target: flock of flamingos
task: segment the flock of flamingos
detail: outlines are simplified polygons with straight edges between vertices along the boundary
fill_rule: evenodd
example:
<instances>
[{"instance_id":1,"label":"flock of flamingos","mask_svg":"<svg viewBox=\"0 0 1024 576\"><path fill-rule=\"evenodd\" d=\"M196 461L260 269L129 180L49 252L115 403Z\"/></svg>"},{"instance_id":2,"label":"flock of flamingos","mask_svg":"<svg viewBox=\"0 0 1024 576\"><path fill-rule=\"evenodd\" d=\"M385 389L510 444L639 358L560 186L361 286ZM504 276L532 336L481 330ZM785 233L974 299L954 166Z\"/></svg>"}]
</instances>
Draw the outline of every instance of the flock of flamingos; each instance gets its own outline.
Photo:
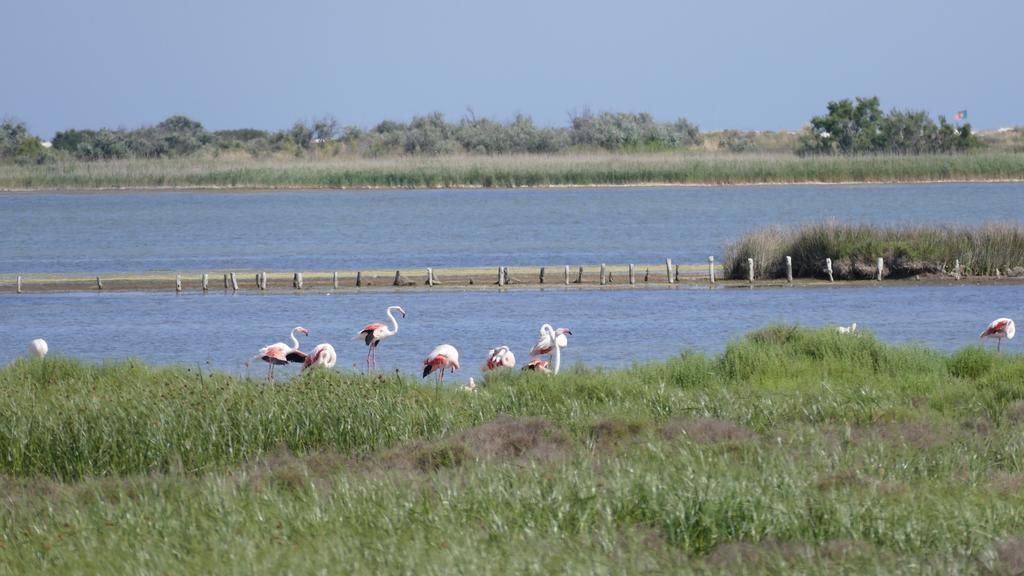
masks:
<instances>
[{"instance_id":1,"label":"flock of flamingos","mask_svg":"<svg viewBox=\"0 0 1024 576\"><path fill-rule=\"evenodd\" d=\"M330 343L320 343L308 354L300 350L297 334L309 335L306 328L297 325L291 332L291 345L279 342L263 347L253 359L258 358L268 364L268 381L273 382L274 366L295 363L302 364L302 370L319 367L330 369L336 365L337 353ZM529 352L530 356L549 356L548 360L533 358L523 369L558 375L560 367L561 349L566 348L571 331L566 328L555 328L545 323L540 328L538 341ZM379 322L368 324L354 336L352 340L363 340L368 349L366 360L368 374L377 367L377 349L381 342L397 334L399 326L393 312L399 312L404 319L406 312L401 306L389 306L385 312L392 326ZM422 378L435 372L439 384L443 383L445 371L453 372L460 367L458 350L450 344L441 344L434 348L423 361ZM980 335L980 339L993 338L997 339L997 351L1001 351L1001 339L1011 340L1015 334L1014 320L1007 318L998 318L990 323ZM508 346L502 345L489 350L483 370L512 369L516 364L516 358ZM29 353L39 358L44 358L48 351L48 343L40 338L32 341L29 346ZM848 327L844 326L836 327L840 333L854 333L858 327L855 323ZM475 384L471 378L467 390L475 391Z\"/></svg>"}]
</instances>

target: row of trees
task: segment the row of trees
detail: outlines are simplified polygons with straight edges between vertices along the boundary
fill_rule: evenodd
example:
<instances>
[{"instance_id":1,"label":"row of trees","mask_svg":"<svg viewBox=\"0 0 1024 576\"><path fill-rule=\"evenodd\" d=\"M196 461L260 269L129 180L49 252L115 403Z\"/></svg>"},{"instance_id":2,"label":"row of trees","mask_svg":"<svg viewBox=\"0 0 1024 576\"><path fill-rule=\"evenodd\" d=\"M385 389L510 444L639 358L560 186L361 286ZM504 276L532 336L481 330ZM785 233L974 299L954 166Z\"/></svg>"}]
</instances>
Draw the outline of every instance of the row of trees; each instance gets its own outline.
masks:
<instances>
[{"instance_id":1,"label":"row of trees","mask_svg":"<svg viewBox=\"0 0 1024 576\"><path fill-rule=\"evenodd\" d=\"M813 117L810 126L803 135L798 152L804 154L832 154L883 153L914 154L963 151L977 146L978 142L969 123L957 127L948 123L945 117L940 115L937 123L924 111L902 111L894 110L887 114L882 111L878 97L864 98L858 97L855 102L848 99L829 102L826 115Z\"/></svg>"}]
</instances>

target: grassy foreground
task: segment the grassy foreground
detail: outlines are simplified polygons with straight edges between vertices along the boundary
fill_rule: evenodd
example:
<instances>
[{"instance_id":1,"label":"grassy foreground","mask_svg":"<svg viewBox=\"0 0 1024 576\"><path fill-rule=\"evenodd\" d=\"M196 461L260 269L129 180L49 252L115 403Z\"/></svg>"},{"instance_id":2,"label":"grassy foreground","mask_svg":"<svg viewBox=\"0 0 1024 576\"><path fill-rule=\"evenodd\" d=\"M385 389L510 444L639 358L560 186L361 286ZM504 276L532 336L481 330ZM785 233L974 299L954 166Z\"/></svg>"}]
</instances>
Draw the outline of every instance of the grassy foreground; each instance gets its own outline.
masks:
<instances>
[{"instance_id":1,"label":"grassy foreground","mask_svg":"<svg viewBox=\"0 0 1024 576\"><path fill-rule=\"evenodd\" d=\"M789 154L649 153L634 154L595 152L581 153L490 156L457 155L380 158L328 158L316 160L223 156L206 158L98 161L91 162L62 160L42 165L0 164L0 189L217 188L404 188L672 184L721 184L960 181L975 180L1024 180L1024 154L995 152L960 155L883 156L823 156L802 158Z\"/></svg>"},{"instance_id":2,"label":"grassy foreground","mask_svg":"<svg viewBox=\"0 0 1024 576\"><path fill-rule=\"evenodd\" d=\"M831 221L795 227L773 227L746 235L728 246L723 266L728 278L747 278L749 257L754 259L757 278L784 278L786 274L785 256L791 256L794 277L824 278L825 258L832 258L834 278L853 280L874 278L877 272L877 257L884 258L884 275L900 278L921 274L953 274L956 260L960 260L961 274L979 276L1007 275L1024 276L1024 225L1016 223L992 223L976 227L956 226L913 226L896 227L843 224Z\"/></svg>"},{"instance_id":3,"label":"grassy foreground","mask_svg":"<svg viewBox=\"0 0 1024 576\"><path fill-rule=\"evenodd\" d=\"M477 394L425 386L408 377L369 378L346 373L310 374L282 386L132 362L93 366L58 358L40 362L22 360L0 370L0 479L0 573L520 573L751 572L1018 573L1024 565L1024 358L970 347L950 356L922 348L885 346L869 335L774 326L732 343L717 357L692 353L619 371L574 370L555 378L517 373L490 378Z\"/></svg>"}]
</instances>

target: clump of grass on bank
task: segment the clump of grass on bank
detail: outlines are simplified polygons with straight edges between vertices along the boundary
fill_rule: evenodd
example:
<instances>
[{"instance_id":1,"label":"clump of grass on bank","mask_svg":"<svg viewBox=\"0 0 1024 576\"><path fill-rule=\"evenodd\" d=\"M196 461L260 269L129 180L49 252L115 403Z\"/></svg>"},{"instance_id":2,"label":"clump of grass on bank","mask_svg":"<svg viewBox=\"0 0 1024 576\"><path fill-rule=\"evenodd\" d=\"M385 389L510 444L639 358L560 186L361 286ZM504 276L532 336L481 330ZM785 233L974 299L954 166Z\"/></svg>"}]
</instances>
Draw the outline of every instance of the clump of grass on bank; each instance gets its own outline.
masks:
<instances>
[{"instance_id":1,"label":"clump of grass on bank","mask_svg":"<svg viewBox=\"0 0 1024 576\"><path fill-rule=\"evenodd\" d=\"M952 226L924 226L896 227L842 224L830 221L787 228L773 227L745 236L728 247L723 265L727 275L732 278L746 278L749 258L754 258L756 275L760 278L785 278L785 256L791 256L794 277L825 277L825 258L832 258L834 276L838 279L863 279L876 277L878 256L884 258L885 276L906 277L921 274L944 274L953 272L955 263L959 258L963 274L989 276L998 270L1005 275L1024 275L1024 226L1012 223L994 223L976 227Z\"/></svg>"},{"instance_id":2,"label":"clump of grass on bank","mask_svg":"<svg viewBox=\"0 0 1024 576\"><path fill-rule=\"evenodd\" d=\"M1024 155L1007 153L984 153L961 155L879 156L830 156L796 157L790 154L626 153L595 152L581 153L479 156L461 155L368 159L356 157L313 160L268 158L260 159L232 156L165 159L139 159L89 162L65 160L39 165L0 164L0 189L211 188L296 188L300 189L482 187L494 187L677 184L735 185L740 184L959 181L1024 179Z\"/></svg>"},{"instance_id":3,"label":"clump of grass on bank","mask_svg":"<svg viewBox=\"0 0 1024 576\"><path fill-rule=\"evenodd\" d=\"M970 347L950 356L918 347L884 345L870 335L779 326L752 333L713 357L689 351L667 361L613 371L572 370L555 378L519 373L489 377L477 394L425 386L410 378L320 372L275 385L177 368L151 368L134 361L93 366L59 358L18 362L0 370L0 489L0 572L224 573L318 573L343 569L348 573L513 573L960 572L1013 573L1020 568L1024 463L1024 356Z\"/></svg>"}]
</instances>

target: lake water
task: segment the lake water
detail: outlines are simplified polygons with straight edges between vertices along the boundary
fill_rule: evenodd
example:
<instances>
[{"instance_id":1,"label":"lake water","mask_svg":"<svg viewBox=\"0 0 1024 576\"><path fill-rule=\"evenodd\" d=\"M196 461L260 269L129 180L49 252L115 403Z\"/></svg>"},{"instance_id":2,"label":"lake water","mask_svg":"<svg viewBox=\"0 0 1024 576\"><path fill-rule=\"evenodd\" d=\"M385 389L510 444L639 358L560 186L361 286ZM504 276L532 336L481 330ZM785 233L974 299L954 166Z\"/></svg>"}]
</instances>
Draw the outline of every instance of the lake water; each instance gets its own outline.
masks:
<instances>
[{"instance_id":1,"label":"lake water","mask_svg":"<svg viewBox=\"0 0 1024 576\"><path fill-rule=\"evenodd\" d=\"M727 244L747 232L772 224L789 224L833 218L846 222L895 224L946 223L973 224L995 220L1024 222L1024 183L855 186L788 186L477 190L226 192L151 192L84 194L19 193L0 195L6 225L0 233L0 274L172 271L184 272L253 269L289 272L458 266L569 265L607 263L655 263L667 258L683 263L700 263L710 255L721 257Z\"/></svg>"},{"instance_id":2,"label":"lake water","mask_svg":"<svg viewBox=\"0 0 1024 576\"><path fill-rule=\"evenodd\" d=\"M635 361L662 360L687 348L711 352L721 351L729 340L770 323L797 323L807 326L856 323L889 343L916 342L947 351L974 344L987 323L998 316L1022 316L1024 286L902 285L896 286L740 289L640 288L633 290L521 289L505 291L375 291L326 294L258 294L88 293L0 295L0 365L24 353L31 338L45 337L53 353L95 361L135 356L152 363L199 365L239 374L247 373L245 363L262 345L286 340L291 327L301 324L312 332L301 344L306 351L323 341L332 342L339 354L339 368L363 367L366 347L350 338L368 322L385 320L384 309L389 305L400 304L409 312L397 335L380 345L379 366L418 374L422 358L437 344L451 343L461 351L463 368L455 380L478 374L488 349L503 344L511 346L521 366L542 322L569 328L574 332L562 363L620 368ZM1008 351L1023 352L1020 338L1008 343ZM262 375L266 366L257 361L248 373ZM280 372L298 372L294 366Z\"/></svg>"}]
</instances>

